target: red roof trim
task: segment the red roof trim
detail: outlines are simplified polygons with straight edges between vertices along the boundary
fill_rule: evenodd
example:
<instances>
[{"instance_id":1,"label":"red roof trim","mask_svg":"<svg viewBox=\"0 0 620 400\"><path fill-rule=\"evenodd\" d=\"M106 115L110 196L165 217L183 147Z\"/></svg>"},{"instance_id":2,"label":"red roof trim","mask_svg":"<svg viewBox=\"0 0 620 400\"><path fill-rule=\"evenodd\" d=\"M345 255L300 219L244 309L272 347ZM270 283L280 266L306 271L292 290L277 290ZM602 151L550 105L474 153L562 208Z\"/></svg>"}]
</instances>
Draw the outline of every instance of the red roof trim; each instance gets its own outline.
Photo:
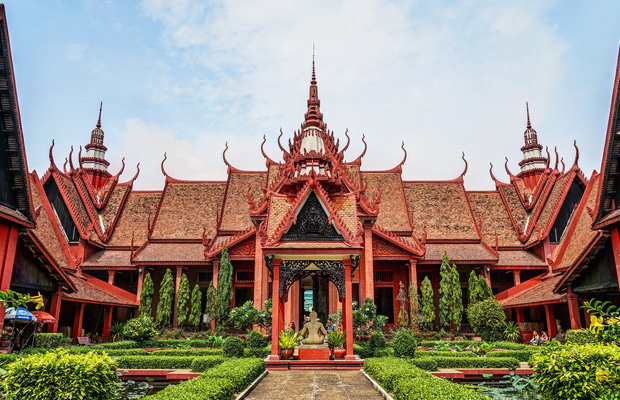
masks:
<instances>
[{"instance_id":1,"label":"red roof trim","mask_svg":"<svg viewBox=\"0 0 620 400\"><path fill-rule=\"evenodd\" d=\"M69 288L75 292L76 288L75 287L67 276L63 269L59 267L56 261L48 252L43 245L33 233L29 230L28 236L36 245L38 249L42 252L45 257L52 266L57 273L61 276Z\"/></svg>"}]
</instances>

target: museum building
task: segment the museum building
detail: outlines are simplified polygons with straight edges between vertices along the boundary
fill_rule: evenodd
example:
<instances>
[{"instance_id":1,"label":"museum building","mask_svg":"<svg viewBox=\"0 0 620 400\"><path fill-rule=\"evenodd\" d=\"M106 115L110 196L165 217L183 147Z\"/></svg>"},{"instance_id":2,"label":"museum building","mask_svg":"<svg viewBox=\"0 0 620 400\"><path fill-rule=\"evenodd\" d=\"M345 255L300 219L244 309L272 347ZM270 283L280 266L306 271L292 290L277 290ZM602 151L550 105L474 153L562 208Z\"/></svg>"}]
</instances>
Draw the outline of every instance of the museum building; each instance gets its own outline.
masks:
<instances>
[{"instance_id":1,"label":"museum building","mask_svg":"<svg viewBox=\"0 0 620 400\"><path fill-rule=\"evenodd\" d=\"M0 288L44 294L47 311L57 318L50 331L62 331L75 339L90 333L109 338L111 321L124 321L136 314L144 276L149 271L155 284L154 304L166 268L174 271L177 290L182 273L205 291L210 282L217 283L221 251L226 248L233 266L233 307L252 299L256 306L273 297L274 322L281 327L290 320L300 326L311 307L323 320L343 306L346 328L350 323L352 302L371 297L390 325L397 323L401 304L396 299L401 285L419 287L426 276L430 279L438 302L439 268L444 252L457 265L466 306L468 279L471 270L483 275L512 320L539 325L553 337L560 330L586 326L589 322L578 306L591 297L620 302L619 283L620 259L618 167L620 149L618 117L618 80L616 76L601 174L584 175L578 164L579 152L576 144L573 164L566 165L556 152L544 151L527 113L519 171L515 176L505 161L506 182L500 181L491 167L490 176L497 188L487 191L466 190L463 181L468 165L463 155L463 172L453 179L441 181L412 181L402 174L407 155L403 144L401 161L389 170L373 171L362 168L364 154L348 154L349 132L337 136L327 128L320 106L316 75L313 61L306 111L299 130L277 136L281 155L273 159L260 149L267 163L261 171L245 171L228 163L224 149L221 181L190 181L168 175L164 158L160 166L166 182L161 190L133 190L140 169L129 179L121 179L126 165L117 166L117 173L110 173L101 112L84 151L71 152L62 165L57 164L51 144L48 169L41 176L28 170L19 113L5 14L1 7L0 122Z\"/></svg>"}]
</instances>

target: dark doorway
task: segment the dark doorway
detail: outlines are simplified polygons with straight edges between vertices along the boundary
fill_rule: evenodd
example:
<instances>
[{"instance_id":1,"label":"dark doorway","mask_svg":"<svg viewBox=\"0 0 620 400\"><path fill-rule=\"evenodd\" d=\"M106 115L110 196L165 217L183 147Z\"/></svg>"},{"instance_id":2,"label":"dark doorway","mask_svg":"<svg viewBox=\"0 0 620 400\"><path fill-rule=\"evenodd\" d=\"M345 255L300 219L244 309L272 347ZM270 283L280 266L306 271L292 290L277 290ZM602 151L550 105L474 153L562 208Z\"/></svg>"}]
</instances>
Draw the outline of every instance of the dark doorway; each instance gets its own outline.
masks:
<instances>
[{"instance_id":1,"label":"dark doorway","mask_svg":"<svg viewBox=\"0 0 620 400\"><path fill-rule=\"evenodd\" d=\"M254 287L235 287L234 304L235 307L239 307L243 305L246 301L254 300Z\"/></svg>"},{"instance_id":2,"label":"dark doorway","mask_svg":"<svg viewBox=\"0 0 620 400\"><path fill-rule=\"evenodd\" d=\"M306 320L310 313L310 309L316 312L318 317L324 325L327 321L329 309L328 310L329 298L329 280L314 274L300 280L300 293L299 300L300 314L299 327L301 327L305 324Z\"/></svg>"},{"instance_id":3,"label":"dark doorway","mask_svg":"<svg viewBox=\"0 0 620 400\"><path fill-rule=\"evenodd\" d=\"M394 306L393 291L393 287L375 287L375 304L377 307L377 314L384 315L388 317L388 323L394 323Z\"/></svg>"}]
</instances>

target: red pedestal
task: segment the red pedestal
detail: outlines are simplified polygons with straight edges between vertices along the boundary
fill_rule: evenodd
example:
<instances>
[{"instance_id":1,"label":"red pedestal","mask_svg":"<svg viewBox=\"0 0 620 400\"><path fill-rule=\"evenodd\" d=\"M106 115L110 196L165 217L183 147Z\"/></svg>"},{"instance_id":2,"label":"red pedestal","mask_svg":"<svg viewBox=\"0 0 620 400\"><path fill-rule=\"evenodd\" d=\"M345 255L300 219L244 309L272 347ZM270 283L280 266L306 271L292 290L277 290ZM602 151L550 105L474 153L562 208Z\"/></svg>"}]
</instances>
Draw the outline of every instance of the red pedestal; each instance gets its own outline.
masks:
<instances>
[{"instance_id":1,"label":"red pedestal","mask_svg":"<svg viewBox=\"0 0 620 400\"><path fill-rule=\"evenodd\" d=\"M299 348L298 359L301 360L329 360L330 353L328 349L307 349Z\"/></svg>"}]
</instances>

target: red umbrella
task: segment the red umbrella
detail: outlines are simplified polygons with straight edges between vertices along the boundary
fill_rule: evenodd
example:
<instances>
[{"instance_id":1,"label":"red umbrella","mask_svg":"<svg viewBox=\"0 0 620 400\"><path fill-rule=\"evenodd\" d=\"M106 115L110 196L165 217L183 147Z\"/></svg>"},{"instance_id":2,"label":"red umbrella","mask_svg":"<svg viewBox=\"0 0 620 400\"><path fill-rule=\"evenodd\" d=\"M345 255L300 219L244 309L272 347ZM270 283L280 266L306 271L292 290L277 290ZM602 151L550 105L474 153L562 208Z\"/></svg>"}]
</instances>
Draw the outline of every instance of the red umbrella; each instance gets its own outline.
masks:
<instances>
[{"instance_id":1,"label":"red umbrella","mask_svg":"<svg viewBox=\"0 0 620 400\"><path fill-rule=\"evenodd\" d=\"M38 311L33 311L30 313L37 318L37 322L42 323L55 323L56 319L50 314L44 311L40 311L36 310Z\"/></svg>"}]
</instances>

